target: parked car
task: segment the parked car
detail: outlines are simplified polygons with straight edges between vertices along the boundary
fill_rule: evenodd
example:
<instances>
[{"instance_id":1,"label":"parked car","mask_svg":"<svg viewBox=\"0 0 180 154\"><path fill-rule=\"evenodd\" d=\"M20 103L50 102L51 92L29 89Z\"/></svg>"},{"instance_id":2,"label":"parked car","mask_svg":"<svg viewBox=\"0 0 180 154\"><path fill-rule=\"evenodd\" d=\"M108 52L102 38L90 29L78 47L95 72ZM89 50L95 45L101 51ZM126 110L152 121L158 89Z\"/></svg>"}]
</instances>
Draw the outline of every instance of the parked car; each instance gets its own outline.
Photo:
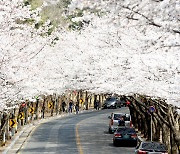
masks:
<instances>
[{"instance_id":1,"label":"parked car","mask_svg":"<svg viewBox=\"0 0 180 154\"><path fill-rule=\"evenodd\" d=\"M110 119L109 124L109 133L113 133L118 127L118 126L131 127L132 127L132 123L130 114L120 113L111 113L111 114L108 118Z\"/></svg>"},{"instance_id":2,"label":"parked car","mask_svg":"<svg viewBox=\"0 0 180 154\"><path fill-rule=\"evenodd\" d=\"M121 106L125 106L124 107L128 104L126 104L126 99L122 97L120 99Z\"/></svg>"},{"instance_id":3,"label":"parked car","mask_svg":"<svg viewBox=\"0 0 180 154\"><path fill-rule=\"evenodd\" d=\"M120 108L121 107L121 103L118 98L114 97L110 97L105 100L103 105L102 106L103 109L114 108L118 108L119 107Z\"/></svg>"},{"instance_id":4,"label":"parked car","mask_svg":"<svg viewBox=\"0 0 180 154\"><path fill-rule=\"evenodd\" d=\"M163 144L159 142L143 141L144 142L140 142L137 146L135 152L135 154L168 154L167 149L167 147Z\"/></svg>"},{"instance_id":5,"label":"parked car","mask_svg":"<svg viewBox=\"0 0 180 154\"><path fill-rule=\"evenodd\" d=\"M137 145L138 138L136 132L134 128L124 127L118 127L115 132L113 138L113 142L114 146L122 145L135 146Z\"/></svg>"}]
</instances>

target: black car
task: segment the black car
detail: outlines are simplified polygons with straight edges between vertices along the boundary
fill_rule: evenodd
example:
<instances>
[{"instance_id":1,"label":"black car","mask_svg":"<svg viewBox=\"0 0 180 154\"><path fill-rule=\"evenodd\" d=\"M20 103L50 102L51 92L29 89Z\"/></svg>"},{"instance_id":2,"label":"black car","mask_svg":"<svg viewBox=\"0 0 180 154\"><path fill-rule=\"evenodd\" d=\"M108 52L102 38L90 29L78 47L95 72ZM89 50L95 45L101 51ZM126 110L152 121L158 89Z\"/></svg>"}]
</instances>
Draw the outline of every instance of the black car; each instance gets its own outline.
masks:
<instances>
[{"instance_id":1,"label":"black car","mask_svg":"<svg viewBox=\"0 0 180 154\"><path fill-rule=\"evenodd\" d=\"M110 97L105 100L103 105L102 106L103 109L112 108L118 108L119 107L120 109L121 105L121 104L118 98L114 97Z\"/></svg>"},{"instance_id":2,"label":"black car","mask_svg":"<svg viewBox=\"0 0 180 154\"><path fill-rule=\"evenodd\" d=\"M119 146L117 145L125 146L123 145L128 146L136 146L137 144L138 138L136 132L134 128L124 127L118 127L115 132L113 138L113 142L114 146Z\"/></svg>"},{"instance_id":3,"label":"black car","mask_svg":"<svg viewBox=\"0 0 180 154\"><path fill-rule=\"evenodd\" d=\"M148 154L146 153L151 154L151 153L154 154L168 154L167 149L167 147L163 144L159 142L145 141L144 142L140 142L137 146L135 152L135 154Z\"/></svg>"},{"instance_id":4,"label":"black car","mask_svg":"<svg viewBox=\"0 0 180 154\"><path fill-rule=\"evenodd\" d=\"M127 106L127 102L125 98L123 97L121 97L120 100L121 106L125 106L123 107Z\"/></svg>"}]
</instances>

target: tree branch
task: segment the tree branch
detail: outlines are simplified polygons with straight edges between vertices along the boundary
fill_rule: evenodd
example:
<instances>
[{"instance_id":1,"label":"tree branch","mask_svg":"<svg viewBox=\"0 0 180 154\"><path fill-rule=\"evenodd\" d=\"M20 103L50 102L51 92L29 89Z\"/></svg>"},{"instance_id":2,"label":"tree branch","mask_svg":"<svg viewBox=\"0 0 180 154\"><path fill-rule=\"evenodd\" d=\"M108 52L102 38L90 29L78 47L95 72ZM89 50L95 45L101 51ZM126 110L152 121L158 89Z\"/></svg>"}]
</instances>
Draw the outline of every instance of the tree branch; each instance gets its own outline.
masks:
<instances>
[{"instance_id":1,"label":"tree branch","mask_svg":"<svg viewBox=\"0 0 180 154\"><path fill-rule=\"evenodd\" d=\"M46 45L47 44L43 45L41 49L33 56L29 59L32 59L38 55L43 49Z\"/></svg>"},{"instance_id":2,"label":"tree branch","mask_svg":"<svg viewBox=\"0 0 180 154\"><path fill-rule=\"evenodd\" d=\"M148 18L148 17L141 13L130 8L126 6L123 6L121 7L129 10L145 18L149 23L151 25L155 26L159 28L163 26L161 25L156 23L151 19ZM179 33L180 35L180 31L178 30L172 30L174 29L170 30L173 31L175 33ZM162 1L164 0L160 0L158 1ZM131 18L130 17L130 19L131 19Z\"/></svg>"}]
</instances>

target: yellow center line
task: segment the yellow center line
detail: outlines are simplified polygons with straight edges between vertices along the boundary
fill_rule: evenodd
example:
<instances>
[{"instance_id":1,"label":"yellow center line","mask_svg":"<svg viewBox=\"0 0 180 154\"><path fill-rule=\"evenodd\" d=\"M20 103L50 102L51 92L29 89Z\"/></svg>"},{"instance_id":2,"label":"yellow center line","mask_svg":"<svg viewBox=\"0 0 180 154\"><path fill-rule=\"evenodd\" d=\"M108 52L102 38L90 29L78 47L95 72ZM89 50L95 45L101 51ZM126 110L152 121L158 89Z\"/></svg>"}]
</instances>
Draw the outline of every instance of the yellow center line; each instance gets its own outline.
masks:
<instances>
[{"instance_id":1,"label":"yellow center line","mask_svg":"<svg viewBox=\"0 0 180 154\"><path fill-rule=\"evenodd\" d=\"M79 131L78 133L79 125L78 123L76 126L76 143L78 148L79 154L83 154L83 151L82 146L80 140Z\"/></svg>"}]
</instances>

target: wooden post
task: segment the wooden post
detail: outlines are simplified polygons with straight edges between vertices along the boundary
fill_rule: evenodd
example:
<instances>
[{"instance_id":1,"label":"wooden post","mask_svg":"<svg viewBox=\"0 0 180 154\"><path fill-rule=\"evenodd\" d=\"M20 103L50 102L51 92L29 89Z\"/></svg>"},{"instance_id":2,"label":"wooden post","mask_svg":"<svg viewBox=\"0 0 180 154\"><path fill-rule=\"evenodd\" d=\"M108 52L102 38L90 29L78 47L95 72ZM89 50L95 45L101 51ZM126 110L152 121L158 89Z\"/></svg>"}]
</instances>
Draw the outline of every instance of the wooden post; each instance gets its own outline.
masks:
<instances>
[{"instance_id":1,"label":"wooden post","mask_svg":"<svg viewBox=\"0 0 180 154\"><path fill-rule=\"evenodd\" d=\"M93 95L89 94L88 95L88 108L91 108L92 106L92 101L90 100L92 100L91 96Z\"/></svg>"},{"instance_id":2,"label":"wooden post","mask_svg":"<svg viewBox=\"0 0 180 154\"><path fill-rule=\"evenodd\" d=\"M28 108L29 110L28 105L28 100L26 100L25 105L26 103L25 108L24 114L25 118L24 116L25 120L24 118L25 121L25 124L28 124Z\"/></svg>"},{"instance_id":3,"label":"wooden post","mask_svg":"<svg viewBox=\"0 0 180 154\"><path fill-rule=\"evenodd\" d=\"M170 137L171 151L172 154L177 153L178 146L177 145L179 144L178 141L180 142L180 136L178 139L177 134L180 132L177 132L176 125L176 123L173 112L173 108L174 107L170 106L168 111L168 115L171 128L170 126Z\"/></svg>"},{"instance_id":4,"label":"wooden post","mask_svg":"<svg viewBox=\"0 0 180 154\"><path fill-rule=\"evenodd\" d=\"M143 133L145 138L149 138L150 136L150 120L147 119L149 119L149 115L148 117L146 113L145 119L143 116L142 119L143 122L142 122L144 126L143 127Z\"/></svg>"},{"instance_id":5,"label":"wooden post","mask_svg":"<svg viewBox=\"0 0 180 154\"><path fill-rule=\"evenodd\" d=\"M47 97L43 96L42 109L42 118L45 118L45 111L46 107L45 102L46 102L46 98Z\"/></svg>"},{"instance_id":6,"label":"wooden post","mask_svg":"<svg viewBox=\"0 0 180 154\"><path fill-rule=\"evenodd\" d=\"M84 97L83 99L83 93L81 89L79 92L79 100L82 99L85 101ZM84 103L82 102L80 102L80 107L83 111L84 107Z\"/></svg>"},{"instance_id":7,"label":"wooden post","mask_svg":"<svg viewBox=\"0 0 180 154\"><path fill-rule=\"evenodd\" d=\"M161 126L159 122L154 118L153 119L153 129L154 127L153 132L153 141L159 141L160 139L160 130Z\"/></svg>"},{"instance_id":8,"label":"wooden post","mask_svg":"<svg viewBox=\"0 0 180 154\"><path fill-rule=\"evenodd\" d=\"M131 116L132 118L132 122L135 128L138 129L138 122L139 124L138 118L138 114L134 106L135 104L134 105L134 100L130 99L131 104L130 105L129 107Z\"/></svg>"},{"instance_id":9,"label":"wooden post","mask_svg":"<svg viewBox=\"0 0 180 154\"><path fill-rule=\"evenodd\" d=\"M58 96L55 96L55 106L56 116L58 113L58 105L59 101L58 100Z\"/></svg>"},{"instance_id":10,"label":"wooden post","mask_svg":"<svg viewBox=\"0 0 180 154\"><path fill-rule=\"evenodd\" d=\"M55 104L55 100L52 99L51 101L53 105L52 109L51 110L51 116L53 116L53 113Z\"/></svg>"},{"instance_id":11,"label":"wooden post","mask_svg":"<svg viewBox=\"0 0 180 154\"><path fill-rule=\"evenodd\" d=\"M58 114L61 114L62 112L62 96L58 96Z\"/></svg>"},{"instance_id":12,"label":"wooden post","mask_svg":"<svg viewBox=\"0 0 180 154\"><path fill-rule=\"evenodd\" d=\"M8 117L5 129L6 129L5 132L6 132L5 135L6 135L6 139L9 140L9 120L10 118L8 114Z\"/></svg>"},{"instance_id":13,"label":"wooden post","mask_svg":"<svg viewBox=\"0 0 180 154\"><path fill-rule=\"evenodd\" d=\"M178 146L177 148L177 146L174 139L172 129L170 129L170 140L171 150L171 154L173 154L177 153Z\"/></svg>"},{"instance_id":14,"label":"wooden post","mask_svg":"<svg viewBox=\"0 0 180 154\"><path fill-rule=\"evenodd\" d=\"M95 100L95 95L93 93L91 96L91 103L93 108L95 108L94 104Z\"/></svg>"},{"instance_id":15,"label":"wooden post","mask_svg":"<svg viewBox=\"0 0 180 154\"><path fill-rule=\"evenodd\" d=\"M36 121L39 117L39 98L36 98L36 103L35 101L36 106L36 110L35 108L36 114Z\"/></svg>"},{"instance_id":16,"label":"wooden post","mask_svg":"<svg viewBox=\"0 0 180 154\"><path fill-rule=\"evenodd\" d=\"M2 130L3 138L1 146L5 146L6 140L6 134L4 129L3 132Z\"/></svg>"},{"instance_id":17,"label":"wooden post","mask_svg":"<svg viewBox=\"0 0 180 154\"><path fill-rule=\"evenodd\" d=\"M79 91L75 92L77 93L76 96L76 100L79 106L79 110L81 108L80 103L80 95Z\"/></svg>"},{"instance_id":18,"label":"wooden post","mask_svg":"<svg viewBox=\"0 0 180 154\"><path fill-rule=\"evenodd\" d=\"M13 126L10 131L11 131L11 136L14 136L15 134L15 128ZM16 113L16 108L14 108L12 118L15 119L16 119L16 115L15 117ZM17 124L16 123L16 125L17 125Z\"/></svg>"},{"instance_id":19,"label":"wooden post","mask_svg":"<svg viewBox=\"0 0 180 154\"><path fill-rule=\"evenodd\" d=\"M100 99L99 104L100 102L99 107L100 108L101 108L103 103L103 94L101 94L100 97Z\"/></svg>"},{"instance_id":20,"label":"wooden post","mask_svg":"<svg viewBox=\"0 0 180 154\"><path fill-rule=\"evenodd\" d=\"M132 112L132 121L135 128L138 129L138 113L137 112L133 107Z\"/></svg>"},{"instance_id":21,"label":"wooden post","mask_svg":"<svg viewBox=\"0 0 180 154\"><path fill-rule=\"evenodd\" d=\"M95 93L94 98L94 106L95 108L95 103L97 100L97 95Z\"/></svg>"},{"instance_id":22,"label":"wooden post","mask_svg":"<svg viewBox=\"0 0 180 154\"><path fill-rule=\"evenodd\" d=\"M89 108L88 103L88 92L86 90L85 94L86 92L85 97L85 102L86 110L90 109Z\"/></svg>"},{"instance_id":23,"label":"wooden post","mask_svg":"<svg viewBox=\"0 0 180 154\"><path fill-rule=\"evenodd\" d=\"M35 113L32 113L31 116L31 121L34 121L34 117ZM31 102L31 107L35 108L33 109L36 110L35 107L35 106L34 102ZM35 112L35 111L34 110L34 112Z\"/></svg>"}]
</instances>

